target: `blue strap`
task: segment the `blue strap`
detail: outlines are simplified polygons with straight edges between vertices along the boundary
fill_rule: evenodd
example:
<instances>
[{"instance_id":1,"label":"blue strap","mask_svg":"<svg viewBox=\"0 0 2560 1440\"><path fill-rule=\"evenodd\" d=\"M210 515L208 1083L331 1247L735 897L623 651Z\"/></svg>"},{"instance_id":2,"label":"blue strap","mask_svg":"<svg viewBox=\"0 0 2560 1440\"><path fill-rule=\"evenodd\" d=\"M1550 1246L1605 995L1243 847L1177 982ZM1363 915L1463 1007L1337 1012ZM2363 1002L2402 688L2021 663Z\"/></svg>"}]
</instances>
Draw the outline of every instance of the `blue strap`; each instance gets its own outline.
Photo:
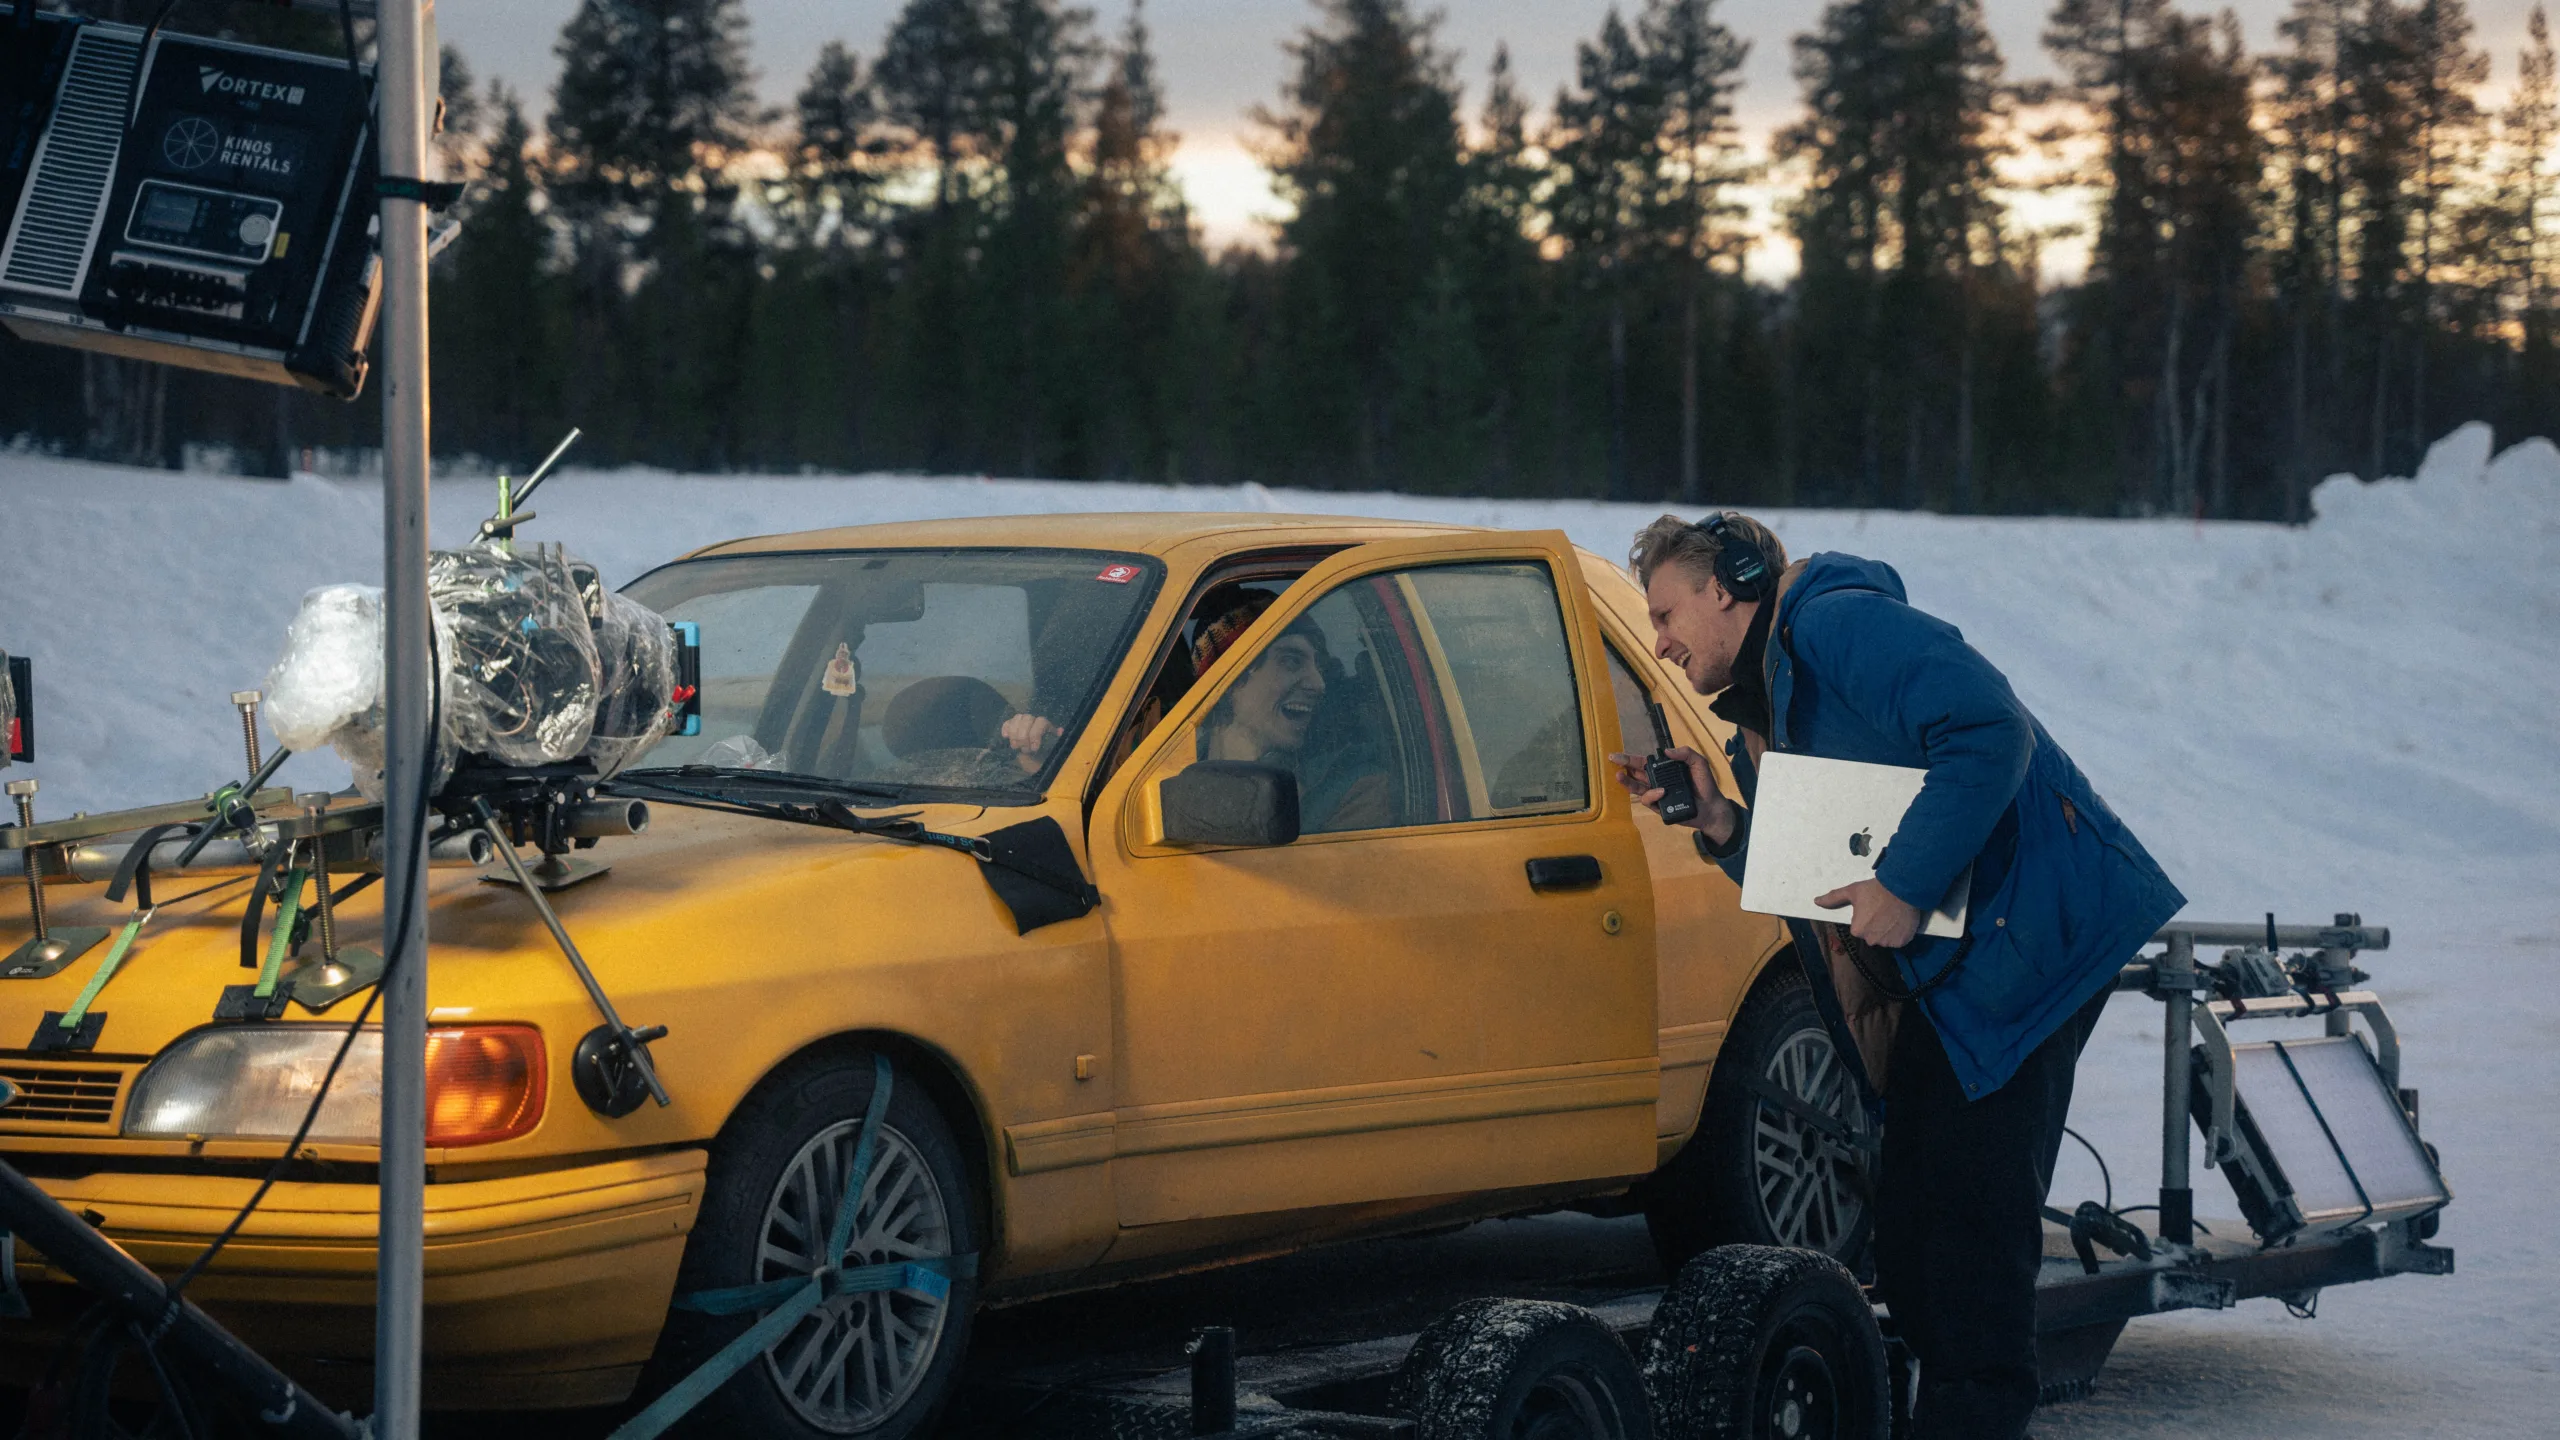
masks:
<instances>
[{"instance_id":1,"label":"blue strap","mask_svg":"<svg viewBox=\"0 0 2560 1440\"><path fill-rule=\"evenodd\" d=\"M780 1339L823 1301L823 1285L813 1277L785 1302L723 1348L709 1360L612 1433L611 1440L654 1440Z\"/></svg>"},{"instance_id":2,"label":"blue strap","mask_svg":"<svg viewBox=\"0 0 2560 1440\"><path fill-rule=\"evenodd\" d=\"M948 1298L952 1280L975 1277L978 1257L968 1254L845 1268L825 1276L825 1299L850 1294L898 1291L919 1293L938 1300ZM791 1277L756 1285L698 1292L678 1298L671 1308L713 1315L750 1313L780 1302L807 1286L811 1277Z\"/></svg>"},{"instance_id":3,"label":"blue strap","mask_svg":"<svg viewBox=\"0 0 2560 1440\"><path fill-rule=\"evenodd\" d=\"M875 1083L830 1231L826 1259L814 1273L751 1285L697 1292L678 1298L671 1308L718 1316L743 1314L774 1307L764 1317L611 1434L608 1440L654 1440L780 1339L825 1300L846 1294L911 1291L946 1300L953 1280L975 1276L978 1258L973 1254L837 1268L833 1262L849 1248L876 1151L876 1140L893 1090L893 1071L886 1057L875 1057Z\"/></svg>"}]
</instances>

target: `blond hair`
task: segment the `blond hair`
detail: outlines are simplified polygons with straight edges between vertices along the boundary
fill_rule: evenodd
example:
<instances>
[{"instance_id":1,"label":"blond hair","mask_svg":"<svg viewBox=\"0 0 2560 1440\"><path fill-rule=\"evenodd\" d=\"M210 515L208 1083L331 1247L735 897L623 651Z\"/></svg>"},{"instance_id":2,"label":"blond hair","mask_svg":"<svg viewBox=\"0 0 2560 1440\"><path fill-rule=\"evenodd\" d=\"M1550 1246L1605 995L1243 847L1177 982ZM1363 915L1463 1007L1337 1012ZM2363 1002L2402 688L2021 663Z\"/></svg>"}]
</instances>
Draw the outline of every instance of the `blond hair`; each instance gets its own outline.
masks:
<instances>
[{"instance_id":1,"label":"blond hair","mask_svg":"<svg viewBox=\"0 0 2560 1440\"><path fill-rule=\"evenodd\" d=\"M1637 533L1628 558L1639 584L1649 586L1653 574L1666 563L1680 566L1700 587L1714 577L1715 562L1722 547L1714 536L1697 524L1667 513ZM1730 531L1758 546L1773 573L1784 570L1789 561L1782 541L1762 523L1737 511L1721 512Z\"/></svg>"}]
</instances>

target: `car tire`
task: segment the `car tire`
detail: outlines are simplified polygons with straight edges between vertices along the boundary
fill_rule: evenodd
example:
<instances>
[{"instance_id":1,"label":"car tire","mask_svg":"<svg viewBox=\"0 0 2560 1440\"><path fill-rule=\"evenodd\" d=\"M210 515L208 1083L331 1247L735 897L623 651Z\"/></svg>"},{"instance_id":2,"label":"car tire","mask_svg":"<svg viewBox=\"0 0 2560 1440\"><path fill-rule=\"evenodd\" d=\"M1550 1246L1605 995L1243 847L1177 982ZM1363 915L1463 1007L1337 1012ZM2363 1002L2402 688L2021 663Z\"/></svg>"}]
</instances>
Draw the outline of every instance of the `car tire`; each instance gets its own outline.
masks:
<instances>
[{"instance_id":1,"label":"car tire","mask_svg":"<svg viewBox=\"0 0 2560 1440\"><path fill-rule=\"evenodd\" d=\"M1720 1245L1753 1244L1817 1250L1854 1266L1863 1254L1873 1227L1865 1160L1756 1091L1755 1081L1777 1085L1865 1137L1872 1133L1855 1077L1843 1065L1796 962L1783 955L1766 969L1745 1000L1718 1053L1697 1128L1680 1152L1638 1187L1637 1195L1666 1275L1677 1274L1692 1257Z\"/></svg>"},{"instance_id":2,"label":"car tire","mask_svg":"<svg viewBox=\"0 0 2560 1440\"><path fill-rule=\"evenodd\" d=\"M810 1440L859 1434L866 1440L901 1440L929 1432L951 1399L969 1339L978 1284L963 1275L940 1300L911 1290L832 1297L706 1399L685 1421L686 1433ZM816 1194L814 1229L830 1224L836 1203L827 1181L848 1167L876 1081L873 1057L841 1054L793 1065L758 1088L737 1110L711 1149L704 1199L679 1270L677 1295L770 1282L814 1269L800 1250L825 1250L824 1242L800 1242ZM983 1246L983 1213L958 1141L922 1083L895 1069L847 1265L932 1255L974 1255ZM670 1313L644 1388L652 1395L679 1381L754 1323L757 1315L712 1316L677 1308Z\"/></svg>"},{"instance_id":3,"label":"car tire","mask_svg":"<svg viewBox=\"0 0 2560 1440\"><path fill-rule=\"evenodd\" d=\"M1586 1309L1553 1302L1480 1298L1452 1308L1418 1337L1393 1384L1392 1403L1416 1421L1416 1440L1649 1440L1651 1407L1634 1360L1616 1334Z\"/></svg>"},{"instance_id":4,"label":"car tire","mask_svg":"<svg viewBox=\"0 0 2560 1440\"><path fill-rule=\"evenodd\" d=\"M1705 1252L1681 1270L1657 1307L1643 1350L1642 1374L1653 1405L1654 1433L1691 1440L1886 1440L1892 1420L1884 1344L1867 1298L1840 1262L1814 1251L1761 1246L1729 1246Z\"/></svg>"}]
</instances>

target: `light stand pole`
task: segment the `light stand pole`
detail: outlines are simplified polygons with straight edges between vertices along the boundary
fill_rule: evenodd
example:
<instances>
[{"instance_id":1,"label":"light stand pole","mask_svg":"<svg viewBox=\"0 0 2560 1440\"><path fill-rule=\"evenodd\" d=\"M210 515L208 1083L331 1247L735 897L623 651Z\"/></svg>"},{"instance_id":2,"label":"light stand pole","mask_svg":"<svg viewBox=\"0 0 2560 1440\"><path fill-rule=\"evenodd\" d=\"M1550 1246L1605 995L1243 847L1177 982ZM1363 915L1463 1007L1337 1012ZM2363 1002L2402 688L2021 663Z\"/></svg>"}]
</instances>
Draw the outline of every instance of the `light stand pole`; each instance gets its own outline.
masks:
<instances>
[{"instance_id":1,"label":"light stand pole","mask_svg":"<svg viewBox=\"0 0 2560 1440\"><path fill-rule=\"evenodd\" d=\"M427 119L438 79L433 0L381 0L377 11L379 159L385 194L380 203L383 310L380 375L383 391L383 490L385 617L385 954L395 958L383 981L375 1400L372 1434L378 1440L416 1440L422 1395L425 1032L427 1015L426 784L432 717L427 518L430 432L426 208L415 183L432 178Z\"/></svg>"}]
</instances>

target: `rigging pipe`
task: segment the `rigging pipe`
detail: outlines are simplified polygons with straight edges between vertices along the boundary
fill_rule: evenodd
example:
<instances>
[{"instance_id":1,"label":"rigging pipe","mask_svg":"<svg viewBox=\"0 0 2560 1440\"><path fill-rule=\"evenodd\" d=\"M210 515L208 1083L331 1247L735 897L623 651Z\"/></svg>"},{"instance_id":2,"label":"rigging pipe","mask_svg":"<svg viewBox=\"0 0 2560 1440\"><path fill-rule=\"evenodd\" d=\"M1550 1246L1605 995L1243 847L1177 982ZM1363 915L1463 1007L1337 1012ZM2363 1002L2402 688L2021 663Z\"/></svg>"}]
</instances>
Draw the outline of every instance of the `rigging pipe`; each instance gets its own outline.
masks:
<instances>
[{"instance_id":1,"label":"rigging pipe","mask_svg":"<svg viewBox=\"0 0 2560 1440\"><path fill-rule=\"evenodd\" d=\"M408 198L380 198L384 309L381 351L383 389L386 791L384 836L385 952L390 959L382 994L383 1040L375 1358L374 1440L417 1440L422 1392L425 1029L427 1016L426 808L433 684L427 575L430 436L427 212L412 186ZM433 0L378 0L379 171L386 180L434 180L427 122L435 97L438 58Z\"/></svg>"}]
</instances>

